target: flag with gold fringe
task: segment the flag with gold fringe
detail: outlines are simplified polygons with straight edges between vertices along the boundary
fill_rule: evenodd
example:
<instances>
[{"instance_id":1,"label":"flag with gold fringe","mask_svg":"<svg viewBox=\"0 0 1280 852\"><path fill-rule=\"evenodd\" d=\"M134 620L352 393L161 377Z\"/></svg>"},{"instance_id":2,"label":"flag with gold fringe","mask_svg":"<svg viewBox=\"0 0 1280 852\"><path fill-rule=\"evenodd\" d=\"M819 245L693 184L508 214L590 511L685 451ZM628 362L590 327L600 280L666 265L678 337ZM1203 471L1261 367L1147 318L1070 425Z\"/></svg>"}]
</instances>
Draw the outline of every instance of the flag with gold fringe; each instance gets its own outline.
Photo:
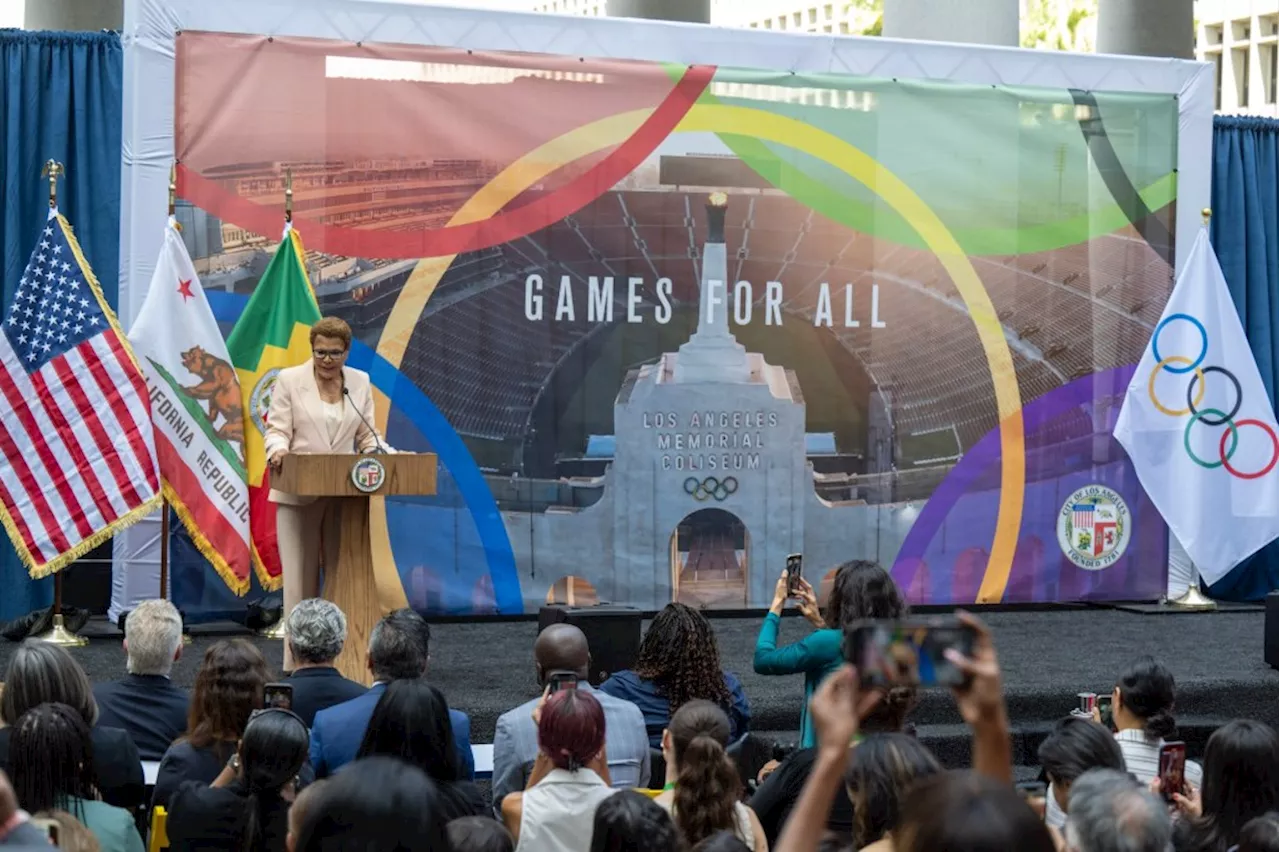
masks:
<instances>
[{"instance_id":1,"label":"flag with gold fringe","mask_svg":"<svg viewBox=\"0 0 1280 852\"><path fill-rule=\"evenodd\" d=\"M0 504L0 518L18 554L34 579L53 574L160 505L160 484L146 382L67 220L52 206L0 326Z\"/></svg>"},{"instance_id":2,"label":"flag with gold fringe","mask_svg":"<svg viewBox=\"0 0 1280 852\"><path fill-rule=\"evenodd\" d=\"M227 347L242 389L244 416L244 441L254 567L264 588L275 590L282 586L281 566L277 545L275 505L268 500L270 484L266 471L264 443L271 393L280 370L297 365L311 357L309 328L322 317L306 273L301 238L292 227L287 227L282 241L227 340Z\"/></svg>"},{"instance_id":3,"label":"flag with gold fringe","mask_svg":"<svg viewBox=\"0 0 1280 852\"><path fill-rule=\"evenodd\" d=\"M223 338L174 219L170 218L147 295L128 336L145 375L151 401L156 445L164 496L183 522L194 545L235 593L243 596L250 587L250 512L244 460L244 421L242 391Z\"/></svg>"}]
</instances>

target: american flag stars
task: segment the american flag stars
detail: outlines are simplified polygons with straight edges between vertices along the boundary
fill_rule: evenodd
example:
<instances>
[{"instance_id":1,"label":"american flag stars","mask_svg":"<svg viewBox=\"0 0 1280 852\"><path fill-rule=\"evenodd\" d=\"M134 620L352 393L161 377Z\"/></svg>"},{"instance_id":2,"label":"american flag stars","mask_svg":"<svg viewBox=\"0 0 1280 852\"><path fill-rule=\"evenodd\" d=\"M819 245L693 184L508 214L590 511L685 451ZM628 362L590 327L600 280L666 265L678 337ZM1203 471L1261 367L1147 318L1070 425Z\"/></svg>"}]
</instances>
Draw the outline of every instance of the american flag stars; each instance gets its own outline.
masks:
<instances>
[{"instance_id":1,"label":"american flag stars","mask_svg":"<svg viewBox=\"0 0 1280 852\"><path fill-rule=\"evenodd\" d=\"M4 327L11 344L21 358L26 371L33 371L107 327L106 318L89 292L88 283L74 256L60 222L49 220L24 272Z\"/></svg>"}]
</instances>

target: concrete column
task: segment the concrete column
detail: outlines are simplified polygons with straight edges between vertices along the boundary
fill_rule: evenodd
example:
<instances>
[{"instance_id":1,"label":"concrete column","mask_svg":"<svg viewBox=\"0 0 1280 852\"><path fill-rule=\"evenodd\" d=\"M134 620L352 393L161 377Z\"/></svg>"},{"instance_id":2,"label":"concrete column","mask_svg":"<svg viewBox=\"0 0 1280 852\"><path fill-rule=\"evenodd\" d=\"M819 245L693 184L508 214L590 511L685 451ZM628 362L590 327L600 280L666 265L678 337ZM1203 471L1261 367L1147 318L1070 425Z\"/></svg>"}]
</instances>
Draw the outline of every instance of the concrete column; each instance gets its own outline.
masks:
<instances>
[{"instance_id":1,"label":"concrete column","mask_svg":"<svg viewBox=\"0 0 1280 852\"><path fill-rule=\"evenodd\" d=\"M711 0L607 0L607 11L609 16L697 23L711 23Z\"/></svg>"},{"instance_id":2,"label":"concrete column","mask_svg":"<svg viewBox=\"0 0 1280 852\"><path fill-rule=\"evenodd\" d=\"M882 35L886 37L928 41L953 42L1018 47L1020 37L1020 0L884 0Z\"/></svg>"},{"instance_id":3,"label":"concrete column","mask_svg":"<svg viewBox=\"0 0 1280 852\"><path fill-rule=\"evenodd\" d=\"M96 31L104 29L119 31L123 29L123 0L25 0L24 28L29 30Z\"/></svg>"},{"instance_id":4,"label":"concrete column","mask_svg":"<svg viewBox=\"0 0 1280 852\"><path fill-rule=\"evenodd\" d=\"M1193 0L1099 0L1096 49L1098 53L1189 59L1194 59L1194 17Z\"/></svg>"}]
</instances>

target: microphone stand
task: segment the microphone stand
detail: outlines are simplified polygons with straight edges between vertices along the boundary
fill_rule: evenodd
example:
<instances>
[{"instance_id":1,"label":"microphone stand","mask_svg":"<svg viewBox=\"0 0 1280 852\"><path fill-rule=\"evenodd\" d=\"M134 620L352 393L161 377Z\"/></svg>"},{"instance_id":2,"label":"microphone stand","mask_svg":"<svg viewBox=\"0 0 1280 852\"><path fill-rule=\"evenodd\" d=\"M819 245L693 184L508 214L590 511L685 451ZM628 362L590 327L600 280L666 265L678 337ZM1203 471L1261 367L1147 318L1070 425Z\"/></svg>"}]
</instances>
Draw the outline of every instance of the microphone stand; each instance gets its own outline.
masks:
<instances>
[{"instance_id":1,"label":"microphone stand","mask_svg":"<svg viewBox=\"0 0 1280 852\"><path fill-rule=\"evenodd\" d=\"M387 454L387 450L382 443L376 430L366 419L358 407L350 399L349 389L344 385L341 392L344 398L351 406L361 421L370 431L373 434L375 442L374 454Z\"/></svg>"}]
</instances>

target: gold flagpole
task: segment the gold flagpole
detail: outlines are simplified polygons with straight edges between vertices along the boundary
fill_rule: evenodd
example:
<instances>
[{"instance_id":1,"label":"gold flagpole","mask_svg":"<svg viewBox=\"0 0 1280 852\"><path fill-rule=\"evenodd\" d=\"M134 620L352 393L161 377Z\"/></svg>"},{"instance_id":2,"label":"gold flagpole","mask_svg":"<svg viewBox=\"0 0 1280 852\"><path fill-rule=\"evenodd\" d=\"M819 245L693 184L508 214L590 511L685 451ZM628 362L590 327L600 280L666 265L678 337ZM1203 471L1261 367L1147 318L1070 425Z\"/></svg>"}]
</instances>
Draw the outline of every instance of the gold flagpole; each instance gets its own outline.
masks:
<instances>
[{"instance_id":1,"label":"gold flagpole","mask_svg":"<svg viewBox=\"0 0 1280 852\"><path fill-rule=\"evenodd\" d=\"M286 167L284 177L285 212L284 217L287 226L292 224L293 193L292 180L292 172L290 167ZM259 635L265 638L283 640L286 634L285 625L285 618L287 614L284 611L282 602L280 619L272 625L259 631Z\"/></svg>"},{"instance_id":2,"label":"gold flagpole","mask_svg":"<svg viewBox=\"0 0 1280 852\"><path fill-rule=\"evenodd\" d=\"M54 578L54 597L51 609L51 625L50 629L34 638L65 647L81 647L88 644L88 640L66 629L62 609L63 587L63 571L58 571ZM65 174L65 166L51 158L46 163L41 174L49 179L49 207L52 211L57 208L57 180Z\"/></svg>"},{"instance_id":3,"label":"gold flagpole","mask_svg":"<svg viewBox=\"0 0 1280 852\"><path fill-rule=\"evenodd\" d=\"M1191 562L1194 575L1185 592L1177 598L1167 601L1170 607L1192 611L1210 611L1216 609L1216 603L1201 592L1199 572ZM1204 227L1208 227L1212 213L1211 209L1207 207L1202 209L1202 219Z\"/></svg>"}]
</instances>

